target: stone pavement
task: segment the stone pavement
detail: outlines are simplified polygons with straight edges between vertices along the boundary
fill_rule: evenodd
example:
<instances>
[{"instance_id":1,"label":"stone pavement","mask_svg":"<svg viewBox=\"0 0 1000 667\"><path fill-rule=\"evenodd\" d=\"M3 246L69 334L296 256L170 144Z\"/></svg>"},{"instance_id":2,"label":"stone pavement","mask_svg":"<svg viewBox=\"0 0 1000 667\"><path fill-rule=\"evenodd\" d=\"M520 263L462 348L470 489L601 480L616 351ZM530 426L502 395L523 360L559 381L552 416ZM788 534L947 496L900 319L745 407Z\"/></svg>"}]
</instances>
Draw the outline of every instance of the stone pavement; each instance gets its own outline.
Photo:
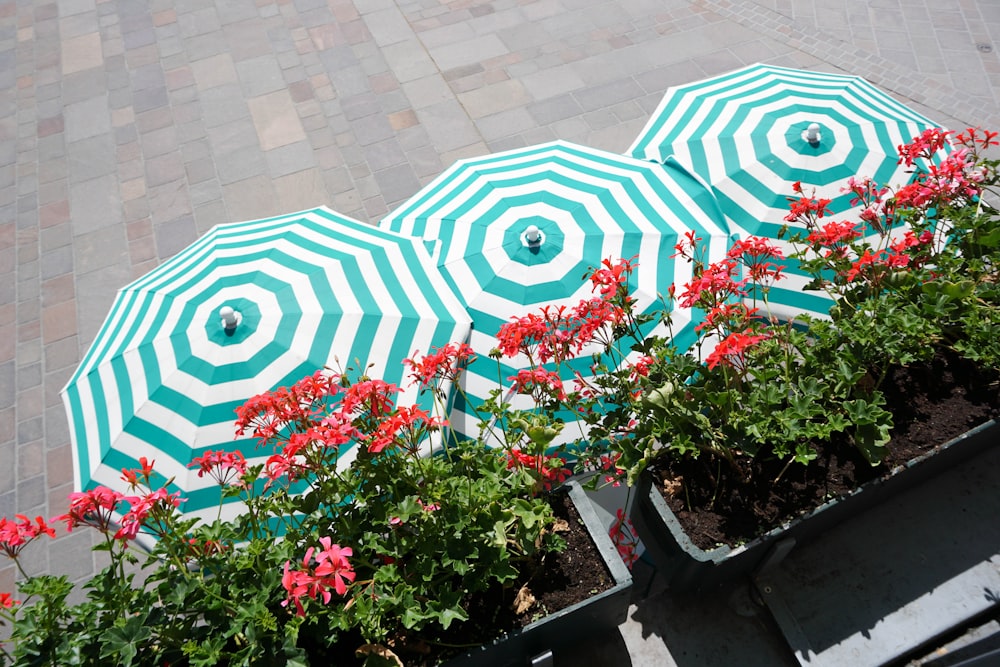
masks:
<instances>
[{"instance_id":1,"label":"stone pavement","mask_svg":"<svg viewBox=\"0 0 1000 667\"><path fill-rule=\"evenodd\" d=\"M626 150L667 87L755 62L860 74L944 125L1000 127L1000 4L964 0L755 0L215 0L0 0L0 514L59 514L72 487L70 441L59 392L94 337L118 288L170 257L217 223L268 216L324 204L360 220L375 221L405 200L456 159L558 138L615 151ZM63 572L78 580L95 571L88 531L78 531L36 549L29 562L33 571ZM0 591L13 589L13 569L0 565Z\"/></svg>"}]
</instances>

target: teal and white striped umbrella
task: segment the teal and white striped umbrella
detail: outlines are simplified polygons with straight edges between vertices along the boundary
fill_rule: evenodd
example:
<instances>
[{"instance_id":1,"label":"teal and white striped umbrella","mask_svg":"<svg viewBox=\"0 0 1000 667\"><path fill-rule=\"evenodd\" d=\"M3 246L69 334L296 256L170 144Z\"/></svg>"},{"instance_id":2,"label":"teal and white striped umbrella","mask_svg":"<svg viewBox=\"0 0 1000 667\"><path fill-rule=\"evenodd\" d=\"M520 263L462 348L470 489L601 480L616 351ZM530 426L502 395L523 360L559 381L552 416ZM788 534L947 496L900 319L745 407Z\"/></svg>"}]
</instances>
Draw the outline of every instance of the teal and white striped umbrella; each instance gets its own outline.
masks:
<instances>
[{"instance_id":1,"label":"teal and white striped umbrella","mask_svg":"<svg viewBox=\"0 0 1000 667\"><path fill-rule=\"evenodd\" d=\"M666 294L671 284L691 281L691 268L685 261L670 259L683 233L692 229L708 243L710 262L726 253L728 237L724 219L710 190L676 163L656 164L564 142L555 142L459 161L381 222L381 226L422 238L427 243L446 278L467 307L474 325L469 343L480 357L470 365L451 415L453 429L461 436L476 437L480 416L475 410L492 389L505 386L508 378L529 365L527 359L509 360L498 370L496 361L486 357L497 345L496 334L503 323L549 304L570 306L593 295L585 276L590 268L599 266L603 259L635 258L639 267L632 277L640 313L662 309L658 294ZM677 309L673 324L679 346L693 343L697 313ZM586 354L562 369L564 382L573 380L572 368L590 377L590 355ZM569 440L583 434L568 427L563 434ZM515 401L515 407L528 407Z\"/></svg>"},{"instance_id":2,"label":"teal and white striped umbrella","mask_svg":"<svg viewBox=\"0 0 1000 667\"><path fill-rule=\"evenodd\" d=\"M834 215L856 220L851 194L842 192L849 177L870 177L881 184L902 185L913 178L904 166L897 165L897 147L937 124L900 103L860 77L805 71L758 64L723 75L668 89L655 112L628 152L642 159L662 161L671 156L711 184L733 232L744 238L751 234L776 239L788 210L787 197L795 197L791 185L799 180L805 193L832 200L830 208ZM790 276L768 295L774 313L786 317L801 311L826 314L831 304L820 292L802 292L806 279L791 267Z\"/></svg>"},{"instance_id":3,"label":"teal and white striped umbrella","mask_svg":"<svg viewBox=\"0 0 1000 667\"><path fill-rule=\"evenodd\" d=\"M75 485L78 490L103 485L125 491L120 469L137 468L140 456L156 461L155 471L188 497L182 511L214 518L220 497L214 482L186 466L208 450L240 450L248 459L261 463L269 452L255 451L253 439L234 439L235 410L250 397L279 386L287 386L325 366L341 368L371 363L370 375L401 385L400 403L418 403L416 388L408 388L403 360L416 351L467 339L471 323L467 313L419 241L350 219L323 207L284 216L255 221L219 225L187 249L120 290L108 316L85 357L63 391L73 441ZM220 310L232 309L235 328L225 324ZM222 516L235 515L240 505L232 505Z\"/></svg>"}]
</instances>

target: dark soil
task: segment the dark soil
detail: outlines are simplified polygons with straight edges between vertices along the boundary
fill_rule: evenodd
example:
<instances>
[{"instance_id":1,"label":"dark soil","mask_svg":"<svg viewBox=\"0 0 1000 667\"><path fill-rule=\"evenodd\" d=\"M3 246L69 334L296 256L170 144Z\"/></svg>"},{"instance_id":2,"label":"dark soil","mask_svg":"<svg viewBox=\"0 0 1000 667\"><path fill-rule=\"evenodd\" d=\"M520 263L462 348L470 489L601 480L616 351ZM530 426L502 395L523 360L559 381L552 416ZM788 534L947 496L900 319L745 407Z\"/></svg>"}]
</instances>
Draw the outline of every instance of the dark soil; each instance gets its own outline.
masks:
<instances>
[{"instance_id":1,"label":"dark soil","mask_svg":"<svg viewBox=\"0 0 1000 667\"><path fill-rule=\"evenodd\" d=\"M693 543L703 550L725 544L736 547L787 521L851 491L867 481L890 474L892 469L932 450L969 429L1000 416L1000 372L982 371L973 363L950 354L940 355L925 366L892 369L882 387L894 425L883 462L872 468L847 437L817 447L820 456L807 466L793 464L782 473L786 463L764 455L745 462L743 482L724 464L704 458L668 462L652 470L661 492L666 488L674 490L663 495Z\"/></svg>"},{"instance_id":2,"label":"dark soil","mask_svg":"<svg viewBox=\"0 0 1000 667\"><path fill-rule=\"evenodd\" d=\"M541 556L523 570L522 576L515 582L505 587L497 587L467 600L466 607L470 620L464 623L453 623L449 629L431 640L420 640L407 645L393 645L392 649L407 667L431 667L458 655L473 647L489 643L540 618L565 608L611 588L614 582L567 493L554 493L549 497L555 516L566 521L566 530L560 532L567 545L563 551ZM332 660L329 664L356 664L353 649L362 643L359 637L357 642L344 641L338 642L345 650L334 657L328 650L324 658ZM537 601L522 614L514 612L515 596L525 583Z\"/></svg>"},{"instance_id":3,"label":"dark soil","mask_svg":"<svg viewBox=\"0 0 1000 667\"><path fill-rule=\"evenodd\" d=\"M615 584L567 492L549 496L556 517L565 521L568 528L560 533L566 543L565 550L538 559L514 584L504 588L496 588L469 601L467 609L471 621L453 627L454 631L442 643L475 646L489 643L501 636L522 628L532 622L611 588ZM400 655L406 667L428 667L462 652L454 650L442 650L421 661ZM536 600L535 604L521 615L514 612L515 596L525 583Z\"/></svg>"}]
</instances>

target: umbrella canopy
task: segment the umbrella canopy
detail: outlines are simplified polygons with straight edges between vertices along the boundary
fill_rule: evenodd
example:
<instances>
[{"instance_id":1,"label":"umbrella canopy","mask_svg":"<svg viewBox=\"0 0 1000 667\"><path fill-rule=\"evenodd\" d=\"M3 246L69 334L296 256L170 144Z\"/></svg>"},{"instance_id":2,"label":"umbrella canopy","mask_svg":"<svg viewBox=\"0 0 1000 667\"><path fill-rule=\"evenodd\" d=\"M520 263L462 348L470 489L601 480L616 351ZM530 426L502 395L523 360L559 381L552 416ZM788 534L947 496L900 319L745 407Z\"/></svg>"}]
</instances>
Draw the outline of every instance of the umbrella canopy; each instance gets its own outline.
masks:
<instances>
[{"instance_id":1,"label":"umbrella canopy","mask_svg":"<svg viewBox=\"0 0 1000 667\"><path fill-rule=\"evenodd\" d=\"M498 370L496 361L485 356L497 345L496 334L503 323L547 305L572 305L592 296L590 283L584 280L589 269L598 267L603 259L635 258L639 267L631 277L639 312L651 313L663 307L658 295L665 294L672 283L683 284L691 280L691 266L670 258L683 233L692 229L707 243L709 262L725 254L728 238L724 220L710 189L673 161L660 165L563 142L555 142L459 161L381 222L381 226L425 239L445 277L467 307L474 323L469 343L479 356L464 375L464 395L459 395L451 412L452 427L462 436L476 437L480 416L475 411L484 397L529 363L526 358L505 361ZM678 309L672 316L677 345L686 346L694 341L695 313ZM586 354L560 369L564 381L572 380L574 369L589 377L590 355Z\"/></svg>"},{"instance_id":2,"label":"umbrella canopy","mask_svg":"<svg viewBox=\"0 0 1000 667\"><path fill-rule=\"evenodd\" d=\"M419 242L339 215L323 207L280 217L217 226L195 244L119 291L106 321L62 394L70 421L76 489L86 490L101 484L124 492L120 469L137 467L140 456L156 460L156 471L187 496L183 511L214 516L221 496L212 481L186 466L209 450L240 450L251 461L262 462L266 452L255 452L253 439L234 439L235 410L253 395L290 384L326 366L343 367L372 363L369 374L403 386L405 372L403 361L415 351L466 339L471 325L468 315ZM418 403L416 388L404 388L399 402Z\"/></svg>"},{"instance_id":3,"label":"umbrella canopy","mask_svg":"<svg viewBox=\"0 0 1000 667\"><path fill-rule=\"evenodd\" d=\"M883 93L861 77L820 73L757 64L720 76L668 89L655 112L628 152L642 159L662 161L671 156L711 184L733 232L744 238L751 234L776 239L788 210L787 197L795 197L791 184L800 181L805 193L832 200L829 208L835 216L852 211L852 195L841 191L849 177L870 177L881 184L901 185L913 179L906 167L897 164L897 147L937 124ZM779 315L803 311L826 314L831 304L821 293L800 291L806 280L791 267L790 278L772 290L769 298Z\"/></svg>"}]
</instances>

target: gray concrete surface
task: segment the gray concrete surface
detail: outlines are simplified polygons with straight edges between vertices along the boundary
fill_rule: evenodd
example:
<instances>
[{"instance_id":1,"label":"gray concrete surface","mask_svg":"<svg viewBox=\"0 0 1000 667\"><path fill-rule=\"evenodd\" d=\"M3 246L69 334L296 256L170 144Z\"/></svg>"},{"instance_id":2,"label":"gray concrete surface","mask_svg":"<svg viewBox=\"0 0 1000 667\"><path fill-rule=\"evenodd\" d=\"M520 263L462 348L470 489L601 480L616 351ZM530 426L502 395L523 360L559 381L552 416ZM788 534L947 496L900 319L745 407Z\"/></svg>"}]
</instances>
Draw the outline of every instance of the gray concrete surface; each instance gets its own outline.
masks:
<instances>
[{"instance_id":1,"label":"gray concrete surface","mask_svg":"<svg viewBox=\"0 0 1000 667\"><path fill-rule=\"evenodd\" d=\"M694 0L178 0L0 0L0 515L60 513L72 485L70 442L59 391L92 341L118 288L175 253L217 223L265 216L324 204L361 220L376 221L458 158L559 138L619 152L626 149L667 87L756 62L859 74L946 126L1000 126L1000 2L960 0ZM657 594L638 606L621 635L633 664L658 664L671 641L687 641L656 625L687 603ZM29 561L34 571L65 572L80 579L95 571L89 532L79 531L37 548ZM731 605L726 598L694 600L683 611L710 622ZM14 588L14 570L0 564L0 591ZM721 658L691 664L745 664L717 645Z\"/></svg>"}]
</instances>

